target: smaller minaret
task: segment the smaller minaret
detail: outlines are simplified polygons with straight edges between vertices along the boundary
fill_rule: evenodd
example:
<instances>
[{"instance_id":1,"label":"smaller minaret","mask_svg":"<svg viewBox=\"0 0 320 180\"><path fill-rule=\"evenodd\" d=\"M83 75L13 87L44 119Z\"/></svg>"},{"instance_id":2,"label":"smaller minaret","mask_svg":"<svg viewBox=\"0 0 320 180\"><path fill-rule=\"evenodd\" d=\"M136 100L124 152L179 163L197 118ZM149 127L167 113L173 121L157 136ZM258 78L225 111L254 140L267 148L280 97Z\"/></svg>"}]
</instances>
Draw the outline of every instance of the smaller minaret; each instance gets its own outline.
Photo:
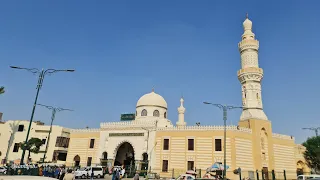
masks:
<instances>
[{"instance_id":1,"label":"smaller minaret","mask_svg":"<svg viewBox=\"0 0 320 180\"><path fill-rule=\"evenodd\" d=\"M181 103L179 108L178 109L178 114L179 112L178 118L178 122L176 124L177 127L182 127L186 126L186 122L184 121L184 117L185 109L183 105L184 101L183 97L181 97L180 102Z\"/></svg>"}]
</instances>

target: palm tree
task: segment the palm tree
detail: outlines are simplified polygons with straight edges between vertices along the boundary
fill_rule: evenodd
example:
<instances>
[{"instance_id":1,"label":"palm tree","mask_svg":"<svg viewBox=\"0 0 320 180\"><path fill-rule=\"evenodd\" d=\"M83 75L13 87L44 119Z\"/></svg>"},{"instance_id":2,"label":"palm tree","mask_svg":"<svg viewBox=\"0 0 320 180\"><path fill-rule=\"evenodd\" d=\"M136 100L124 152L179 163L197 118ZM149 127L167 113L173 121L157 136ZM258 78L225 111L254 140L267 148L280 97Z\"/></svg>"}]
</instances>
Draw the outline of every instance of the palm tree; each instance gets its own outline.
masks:
<instances>
[{"instance_id":1,"label":"palm tree","mask_svg":"<svg viewBox=\"0 0 320 180\"><path fill-rule=\"evenodd\" d=\"M0 94L1 94L5 93L5 89L2 85L2 87L0 87Z\"/></svg>"},{"instance_id":2,"label":"palm tree","mask_svg":"<svg viewBox=\"0 0 320 180\"><path fill-rule=\"evenodd\" d=\"M22 149L28 150L29 154L28 152L28 162L30 158L30 153L33 152L31 153L37 154L39 152L41 144L42 146L43 144L43 143L41 139L37 138L30 138L27 143L23 142L20 146L22 150L24 150Z\"/></svg>"}]
</instances>

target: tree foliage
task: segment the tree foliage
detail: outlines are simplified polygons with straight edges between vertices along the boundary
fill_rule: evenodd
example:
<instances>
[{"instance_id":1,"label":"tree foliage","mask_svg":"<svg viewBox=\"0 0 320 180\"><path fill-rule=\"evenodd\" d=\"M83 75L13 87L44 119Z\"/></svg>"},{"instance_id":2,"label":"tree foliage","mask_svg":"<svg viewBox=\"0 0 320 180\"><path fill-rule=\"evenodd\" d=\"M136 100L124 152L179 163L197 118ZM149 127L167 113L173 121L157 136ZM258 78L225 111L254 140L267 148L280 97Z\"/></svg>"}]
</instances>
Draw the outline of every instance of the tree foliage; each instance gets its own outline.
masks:
<instances>
[{"instance_id":1,"label":"tree foliage","mask_svg":"<svg viewBox=\"0 0 320 180\"><path fill-rule=\"evenodd\" d=\"M307 163L309 167L313 169L317 172L320 172L320 136L316 136L314 137L308 138L306 142L302 143L304 144L302 145L306 147L306 151L304 152L304 156Z\"/></svg>"},{"instance_id":2,"label":"tree foliage","mask_svg":"<svg viewBox=\"0 0 320 180\"><path fill-rule=\"evenodd\" d=\"M0 87L0 94L1 94L5 93L5 89L2 85L2 87Z\"/></svg>"},{"instance_id":3,"label":"tree foliage","mask_svg":"<svg viewBox=\"0 0 320 180\"><path fill-rule=\"evenodd\" d=\"M42 140L38 138L30 138L26 144L26 142L20 143L20 146L23 151L24 149L29 151L28 155L28 159L30 159L30 154L31 152L35 154L39 153L40 148L43 144Z\"/></svg>"}]
</instances>

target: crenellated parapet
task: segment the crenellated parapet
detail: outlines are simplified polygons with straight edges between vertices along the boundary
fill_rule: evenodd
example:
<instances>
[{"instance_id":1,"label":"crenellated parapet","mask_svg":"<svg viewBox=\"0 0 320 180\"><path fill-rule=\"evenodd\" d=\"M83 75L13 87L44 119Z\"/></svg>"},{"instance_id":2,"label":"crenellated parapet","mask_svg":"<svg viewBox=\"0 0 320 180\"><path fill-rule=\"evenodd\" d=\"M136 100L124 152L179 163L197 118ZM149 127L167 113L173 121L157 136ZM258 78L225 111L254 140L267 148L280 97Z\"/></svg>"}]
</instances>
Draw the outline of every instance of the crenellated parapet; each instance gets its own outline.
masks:
<instances>
[{"instance_id":1,"label":"crenellated parapet","mask_svg":"<svg viewBox=\"0 0 320 180\"><path fill-rule=\"evenodd\" d=\"M138 121L134 120L136 121L117 122L105 122L100 124L100 128L103 129L133 129L140 128L138 129L145 128L151 128L156 126L157 121Z\"/></svg>"},{"instance_id":2,"label":"crenellated parapet","mask_svg":"<svg viewBox=\"0 0 320 180\"><path fill-rule=\"evenodd\" d=\"M287 140L293 140L294 142L295 138L292 136L280 134L274 133L273 132L272 137L275 138Z\"/></svg>"},{"instance_id":3,"label":"crenellated parapet","mask_svg":"<svg viewBox=\"0 0 320 180\"><path fill-rule=\"evenodd\" d=\"M224 130L224 126L186 126L184 127L161 127L157 128L157 131L200 131L209 131L207 130L214 131L222 131ZM252 133L252 130L248 128L246 128L235 126L226 126L226 130L229 131L235 131L247 133Z\"/></svg>"},{"instance_id":4,"label":"crenellated parapet","mask_svg":"<svg viewBox=\"0 0 320 180\"><path fill-rule=\"evenodd\" d=\"M89 132L87 133L96 132L100 132L100 129L98 128L87 128L89 129L86 128L84 129L71 129L70 132L73 133L82 133Z\"/></svg>"}]
</instances>

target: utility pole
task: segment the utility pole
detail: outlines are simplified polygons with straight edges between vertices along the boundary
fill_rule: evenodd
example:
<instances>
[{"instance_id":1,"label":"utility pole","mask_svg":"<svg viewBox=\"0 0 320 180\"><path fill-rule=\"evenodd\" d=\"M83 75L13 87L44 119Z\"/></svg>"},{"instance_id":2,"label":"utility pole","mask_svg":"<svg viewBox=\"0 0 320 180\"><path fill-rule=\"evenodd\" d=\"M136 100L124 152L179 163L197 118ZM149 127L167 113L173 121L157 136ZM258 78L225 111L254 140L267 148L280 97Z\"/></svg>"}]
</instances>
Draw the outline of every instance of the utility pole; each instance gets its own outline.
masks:
<instances>
[{"instance_id":1,"label":"utility pole","mask_svg":"<svg viewBox=\"0 0 320 180\"><path fill-rule=\"evenodd\" d=\"M47 75L49 75L58 72L73 72L76 70L70 69L63 70L51 69L44 69L40 70L36 68L26 68L14 66L10 66L10 68L17 69L25 70L38 75L37 91L36 94L35 100L34 102L30 120L25 142L27 143L28 141L29 136L33 119L37 103L39 92L43 84L44 77ZM23 164L26 149L23 149L22 155L21 157L20 164L23 165L24 163Z\"/></svg>"},{"instance_id":2,"label":"utility pole","mask_svg":"<svg viewBox=\"0 0 320 180\"><path fill-rule=\"evenodd\" d=\"M318 133L320 129L320 127L313 127L309 128L301 128L304 130L311 130L315 132L316 136L319 136Z\"/></svg>"},{"instance_id":3,"label":"utility pole","mask_svg":"<svg viewBox=\"0 0 320 180\"><path fill-rule=\"evenodd\" d=\"M50 127L50 128L46 144L45 152L43 158L42 163L44 163L46 158L47 151L49 144L50 140L50 136L52 131L53 120L54 122L56 112L65 111L74 111L70 109L66 109L58 107L54 107L40 104L37 104L37 105L45 107L50 110L52 110L51 122Z\"/></svg>"},{"instance_id":4,"label":"utility pole","mask_svg":"<svg viewBox=\"0 0 320 180\"><path fill-rule=\"evenodd\" d=\"M240 108L238 109L243 109L243 107L238 107L225 105L219 104L215 104L208 102L202 102L205 104L212 105L218 107L218 108L223 110L224 129L224 161L223 166L224 164L223 175L223 179L226 180L226 167L227 169L226 164L226 127L227 115L227 111L233 109Z\"/></svg>"}]
</instances>

